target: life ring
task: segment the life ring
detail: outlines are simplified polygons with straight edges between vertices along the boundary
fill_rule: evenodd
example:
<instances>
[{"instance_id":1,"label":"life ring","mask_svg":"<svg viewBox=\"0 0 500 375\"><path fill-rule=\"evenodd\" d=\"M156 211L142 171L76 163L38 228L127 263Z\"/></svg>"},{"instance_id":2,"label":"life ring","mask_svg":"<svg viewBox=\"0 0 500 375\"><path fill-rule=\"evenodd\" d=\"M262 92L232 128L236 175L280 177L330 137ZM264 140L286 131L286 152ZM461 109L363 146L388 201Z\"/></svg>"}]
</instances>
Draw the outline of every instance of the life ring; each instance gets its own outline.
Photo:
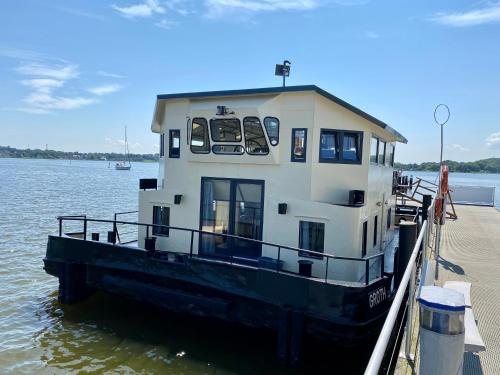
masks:
<instances>
[{"instance_id":1,"label":"life ring","mask_svg":"<svg viewBox=\"0 0 500 375\"><path fill-rule=\"evenodd\" d=\"M443 196L447 194L448 192L448 176L449 170L447 165L443 165L441 169L441 192Z\"/></svg>"}]
</instances>

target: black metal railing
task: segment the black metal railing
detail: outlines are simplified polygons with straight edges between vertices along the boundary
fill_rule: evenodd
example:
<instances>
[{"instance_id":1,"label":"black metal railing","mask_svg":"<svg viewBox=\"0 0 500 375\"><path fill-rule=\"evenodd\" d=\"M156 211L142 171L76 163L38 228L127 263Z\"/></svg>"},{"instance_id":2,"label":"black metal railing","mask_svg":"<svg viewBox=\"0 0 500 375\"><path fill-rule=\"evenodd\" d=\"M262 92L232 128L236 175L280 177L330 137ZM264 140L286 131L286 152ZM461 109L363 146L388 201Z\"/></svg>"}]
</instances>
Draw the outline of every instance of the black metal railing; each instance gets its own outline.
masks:
<instances>
[{"instance_id":1,"label":"black metal railing","mask_svg":"<svg viewBox=\"0 0 500 375\"><path fill-rule=\"evenodd\" d=\"M114 220L115 224L113 226L113 230L115 234L115 237L118 243L123 244L127 244L132 243L137 241L135 240L123 241L124 237L122 237L131 234L137 234L137 231L135 230L124 232L119 233L118 227L116 223L118 218L118 216L130 215L131 214L138 213L138 209L133 211L127 211L114 213Z\"/></svg>"},{"instance_id":2,"label":"black metal railing","mask_svg":"<svg viewBox=\"0 0 500 375\"><path fill-rule=\"evenodd\" d=\"M190 246L189 257L192 258L194 249L194 234L221 237L227 239L251 242L252 243L277 249L276 272L282 272L280 265L282 250L294 251L297 255L302 254L306 254L316 261L321 260L325 262L325 271L324 282L328 282L328 277L329 263L334 260L339 261L365 262L365 285L370 284L370 261L374 259L380 258L380 269L379 278L383 278L384 268L384 252L361 258L332 255L294 247L283 245L273 243L255 239L251 239L234 235L210 232L206 231L187 228L155 224L144 223L124 221L120 220L94 219L89 218L84 215L79 216L61 216L57 217L59 224L59 237L63 236L63 221L83 221L83 239L86 240L87 227L89 222L98 223L107 223L112 224L114 233L116 233L116 224L133 225L146 228L146 234L145 238L149 238L150 228L164 228L171 230L190 233ZM234 251L230 246L230 252L229 257L225 257L224 260L229 259L230 264L233 264L235 259ZM312 278L318 279L316 276ZM237 260L241 257L236 257Z\"/></svg>"}]
</instances>

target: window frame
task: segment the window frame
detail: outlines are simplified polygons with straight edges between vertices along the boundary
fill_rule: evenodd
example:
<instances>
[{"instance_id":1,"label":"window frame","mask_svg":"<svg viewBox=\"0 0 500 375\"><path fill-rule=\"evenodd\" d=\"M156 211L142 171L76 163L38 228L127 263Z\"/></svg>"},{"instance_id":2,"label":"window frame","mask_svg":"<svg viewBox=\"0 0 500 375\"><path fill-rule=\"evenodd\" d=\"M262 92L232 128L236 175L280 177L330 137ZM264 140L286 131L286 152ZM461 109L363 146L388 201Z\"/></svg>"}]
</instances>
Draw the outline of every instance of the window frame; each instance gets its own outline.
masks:
<instances>
[{"instance_id":1,"label":"window frame","mask_svg":"<svg viewBox=\"0 0 500 375\"><path fill-rule=\"evenodd\" d=\"M181 140L180 129L170 129L169 132L169 158L180 158L181 146ZM174 134L176 133L179 140L179 144L178 147L174 147L173 144ZM174 153L173 150L177 150L177 153Z\"/></svg>"},{"instance_id":2,"label":"window frame","mask_svg":"<svg viewBox=\"0 0 500 375\"><path fill-rule=\"evenodd\" d=\"M168 206L161 206L153 205L153 211L152 224L170 226L170 207ZM155 221L156 217L155 213L155 209L166 209L167 211L167 224L161 223L156 223ZM152 235L160 237L169 237L169 229L171 228L154 227L153 225L152 230Z\"/></svg>"},{"instance_id":3,"label":"window frame","mask_svg":"<svg viewBox=\"0 0 500 375\"><path fill-rule=\"evenodd\" d=\"M263 126L265 129L266 134L269 141L270 145L274 147L279 145L280 135L280 121L277 117L269 116L265 116L263 120ZM266 120L268 119L274 119L276 120L278 125L277 128L277 135L276 144L273 144L270 137L269 132L266 125Z\"/></svg>"},{"instance_id":4,"label":"window frame","mask_svg":"<svg viewBox=\"0 0 500 375\"><path fill-rule=\"evenodd\" d=\"M380 142L380 138L373 135L372 134L371 139L372 143L375 139L377 143L376 150L375 161L372 160L372 144L370 144L370 164L377 165L378 163L379 148Z\"/></svg>"},{"instance_id":5,"label":"window frame","mask_svg":"<svg viewBox=\"0 0 500 375\"><path fill-rule=\"evenodd\" d=\"M292 128L291 131L291 162L297 162L306 163L307 161L307 128ZM303 158L297 158L295 153L294 152L294 147L295 133L299 131L304 131L304 154Z\"/></svg>"},{"instance_id":6,"label":"window frame","mask_svg":"<svg viewBox=\"0 0 500 375\"><path fill-rule=\"evenodd\" d=\"M209 123L210 133L210 137L213 143L238 143L243 141L244 136L242 128L242 124L240 119L236 117L233 117L229 118L214 118L210 119ZM238 122L240 135L240 139L238 141L237 139L233 140L216 140L213 138L212 123L215 121L219 121L222 120L235 120Z\"/></svg>"},{"instance_id":7,"label":"window frame","mask_svg":"<svg viewBox=\"0 0 500 375\"><path fill-rule=\"evenodd\" d=\"M164 149L164 139L165 133L162 132L160 135L160 144L159 157L161 158L165 156Z\"/></svg>"},{"instance_id":8,"label":"window frame","mask_svg":"<svg viewBox=\"0 0 500 375\"><path fill-rule=\"evenodd\" d=\"M214 144L211 149L213 154L218 155L242 155L245 153L245 149L243 145L239 144ZM242 153L228 153L218 152L214 150L215 147L240 147L242 151L240 152Z\"/></svg>"},{"instance_id":9,"label":"window frame","mask_svg":"<svg viewBox=\"0 0 500 375\"><path fill-rule=\"evenodd\" d=\"M249 155L256 156L265 156L269 154L270 152L270 148L268 144L268 140L266 139L266 135L261 122L259 118L255 116L247 116L243 118L242 124L243 128L244 146L244 152ZM248 151L247 140L246 132L245 127L245 121L247 120L250 119L257 120L260 127L265 144L267 148L267 153L252 153Z\"/></svg>"},{"instance_id":10,"label":"window frame","mask_svg":"<svg viewBox=\"0 0 500 375\"><path fill-rule=\"evenodd\" d=\"M325 243L325 239L326 227L325 223L317 221L299 220L299 234L298 245L299 249L313 251L324 254ZM303 223L317 224L322 225L323 240L322 238L322 249L321 251L315 250L305 249L307 248L302 247L302 243L303 239L302 236L302 232L301 228L302 224ZM309 253L301 251L299 251L299 257L323 260L324 256L323 255L319 256L320 255L313 255Z\"/></svg>"},{"instance_id":11,"label":"window frame","mask_svg":"<svg viewBox=\"0 0 500 375\"><path fill-rule=\"evenodd\" d=\"M385 141L381 139L379 139L378 151L377 160L377 164L384 166L385 165L387 148L387 141ZM383 151L383 158L384 159L380 160L381 153L380 155L381 150L380 147L382 143L384 148Z\"/></svg>"},{"instance_id":12,"label":"window frame","mask_svg":"<svg viewBox=\"0 0 500 375\"><path fill-rule=\"evenodd\" d=\"M336 129L326 128L321 128L320 131L319 147L318 162L321 163L349 164L361 165L363 160L363 137L364 133L363 131L351 130ZM337 139L338 152L337 153L338 155L336 159L326 159L321 157L321 137L325 132L336 133ZM358 160L354 160L344 159L343 155L344 149L343 143L345 134L354 134L358 136L359 142L357 152Z\"/></svg>"},{"instance_id":13,"label":"window frame","mask_svg":"<svg viewBox=\"0 0 500 375\"><path fill-rule=\"evenodd\" d=\"M211 152L210 133L209 128L209 124L206 118L202 117L196 117L191 120L189 143L190 151L194 154L208 154ZM207 143L205 151L197 151L193 150L193 145L192 143L193 139L193 125L195 122L195 120L203 120L205 123L205 129L207 133L206 139ZM201 146L194 146L195 147L203 147Z\"/></svg>"}]
</instances>

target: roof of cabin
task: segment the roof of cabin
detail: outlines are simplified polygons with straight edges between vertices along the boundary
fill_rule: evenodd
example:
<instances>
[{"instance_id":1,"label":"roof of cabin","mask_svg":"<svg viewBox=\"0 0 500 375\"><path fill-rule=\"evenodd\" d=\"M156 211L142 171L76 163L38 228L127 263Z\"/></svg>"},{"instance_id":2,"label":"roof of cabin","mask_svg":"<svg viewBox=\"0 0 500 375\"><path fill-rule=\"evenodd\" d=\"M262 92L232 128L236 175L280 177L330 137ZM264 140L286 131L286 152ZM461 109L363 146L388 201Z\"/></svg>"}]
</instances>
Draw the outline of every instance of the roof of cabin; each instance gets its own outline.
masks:
<instances>
[{"instance_id":1,"label":"roof of cabin","mask_svg":"<svg viewBox=\"0 0 500 375\"><path fill-rule=\"evenodd\" d=\"M312 91L358 115L380 127L394 135L399 142L407 143L407 139L397 131L384 122L378 119L356 107L345 101L322 89L315 85L299 85L297 86L278 87L258 88L250 89L228 90L197 92L184 93L166 94L157 95L157 100L162 100L188 98L197 98L216 97L235 96L265 94L276 94L290 92L295 92Z\"/></svg>"}]
</instances>

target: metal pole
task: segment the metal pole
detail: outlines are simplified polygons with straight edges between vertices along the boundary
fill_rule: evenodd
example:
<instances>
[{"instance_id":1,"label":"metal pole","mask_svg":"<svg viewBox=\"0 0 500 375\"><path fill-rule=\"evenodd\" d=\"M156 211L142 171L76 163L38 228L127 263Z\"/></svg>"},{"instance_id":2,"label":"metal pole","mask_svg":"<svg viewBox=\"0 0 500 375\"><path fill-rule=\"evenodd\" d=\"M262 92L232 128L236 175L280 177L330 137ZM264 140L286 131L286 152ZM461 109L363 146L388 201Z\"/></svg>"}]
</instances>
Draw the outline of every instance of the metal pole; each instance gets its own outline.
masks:
<instances>
[{"instance_id":1,"label":"metal pole","mask_svg":"<svg viewBox=\"0 0 500 375\"><path fill-rule=\"evenodd\" d=\"M415 264L413 264L409 284L408 308L406 327L405 351L406 358L411 358L411 346L412 328L414 296L415 288L415 277L416 273L415 268Z\"/></svg>"}]
</instances>

